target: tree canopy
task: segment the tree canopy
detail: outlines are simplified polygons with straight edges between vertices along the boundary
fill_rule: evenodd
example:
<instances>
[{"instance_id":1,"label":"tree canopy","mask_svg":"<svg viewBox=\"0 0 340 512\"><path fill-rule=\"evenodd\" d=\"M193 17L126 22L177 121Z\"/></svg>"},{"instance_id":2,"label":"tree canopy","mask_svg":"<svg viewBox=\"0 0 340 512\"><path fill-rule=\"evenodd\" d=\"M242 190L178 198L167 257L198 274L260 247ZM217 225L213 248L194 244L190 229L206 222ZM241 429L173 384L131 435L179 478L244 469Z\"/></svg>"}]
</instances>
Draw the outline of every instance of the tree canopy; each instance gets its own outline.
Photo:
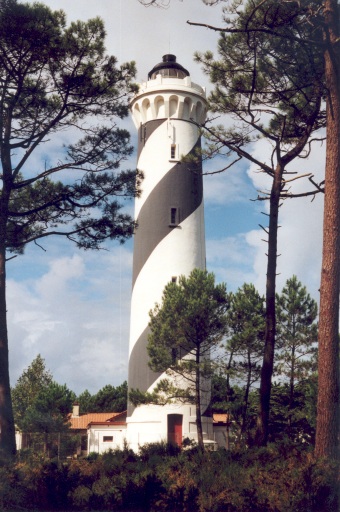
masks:
<instances>
[{"instance_id":1,"label":"tree canopy","mask_svg":"<svg viewBox=\"0 0 340 512\"><path fill-rule=\"evenodd\" d=\"M27 410L33 405L38 395L43 389L51 384L53 377L50 371L46 367L44 360L39 353L36 358L32 362L23 372L18 379L12 391L12 398L15 421L18 428L23 429Z\"/></svg>"},{"instance_id":2,"label":"tree canopy","mask_svg":"<svg viewBox=\"0 0 340 512\"><path fill-rule=\"evenodd\" d=\"M277 373L288 378L290 390L290 400L293 404L295 385L297 382L302 381L312 372L316 370L317 336L317 326L316 322L317 314L317 303L310 295L295 275L286 281L286 285L282 290L281 294L277 295L278 325L276 360L277 369Z\"/></svg>"},{"instance_id":3,"label":"tree canopy","mask_svg":"<svg viewBox=\"0 0 340 512\"><path fill-rule=\"evenodd\" d=\"M124 381L121 385L115 387L110 384L106 385L95 394L91 395L87 389L77 397L80 407L80 413L101 412L122 412L127 409L127 398L128 392L127 385L127 381Z\"/></svg>"},{"instance_id":4,"label":"tree canopy","mask_svg":"<svg viewBox=\"0 0 340 512\"><path fill-rule=\"evenodd\" d=\"M229 403L227 407L229 413L231 404L235 412L235 405L238 404L239 418L237 422L239 426L239 442L247 429L248 417L248 409L250 398L250 392L255 383L259 380L263 355L265 320L264 298L259 294L253 285L246 283L234 293L230 293L230 308L227 313L227 340L224 346L225 351L221 358L221 374L225 373L227 377L226 395L229 402L232 394L230 382L239 386L237 400L233 399L233 404Z\"/></svg>"},{"instance_id":5,"label":"tree canopy","mask_svg":"<svg viewBox=\"0 0 340 512\"><path fill-rule=\"evenodd\" d=\"M278 323L274 375L269 422L269 442L279 441L284 438L298 445L306 443L313 444L315 440L317 377L317 326L316 322L317 306L315 302L296 276L292 276L277 296ZM213 412L226 412L229 419L226 426L226 445L230 448L234 445L239 446L253 446L259 405L258 384L263 354L264 324L264 300L253 285L245 284L235 292L229 294L230 306L227 312L227 321L226 340L223 344L223 350L219 350L212 382L212 393L211 408Z\"/></svg>"},{"instance_id":6,"label":"tree canopy","mask_svg":"<svg viewBox=\"0 0 340 512\"><path fill-rule=\"evenodd\" d=\"M136 90L132 81L135 74L134 63L128 63L118 67L115 57L106 55L104 43L105 33L103 22L98 18L83 22L74 22L67 28L63 11L52 11L42 4L21 4L14 0L2 0L0 18L1 40L0 61L1 65L0 86L1 109L0 142L3 187L2 206L5 210L6 248L15 252L22 251L26 243L53 234L64 235L76 242L79 247L96 248L107 238L123 239L132 234L133 222L128 215L119 213L121 206L115 196L132 197L135 193L135 171L118 172L119 165L132 153L128 132L119 128L115 120L127 116L129 94ZM59 155L54 161L41 151L41 166L30 163L33 156L53 136L59 146ZM66 132L61 140L70 140L71 144L60 144L56 134Z\"/></svg>"},{"instance_id":7,"label":"tree canopy","mask_svg":"<svg viewBox=\"0 0 340 512\"><path fill-rule=\"evenodd\" d=\"M61 385L53 381L46 386L41 388L34 401L26 411L23 426L24 432L40 432L45 434L66 431L69 426L68 417L72 410L72 405L75 399L75 394L67 388L66 384Z\"/></svg>"},{"instance_id":8,"label":"tree canopy","mask_svg":"<svg viewBox=\"0 0 340 512\"><path fill-rule=\"evenodd\" d=\"M75 399L75 395L65 384L61 385L54 381L51 373L46 367L44 359L39 354L23 372L12 390L12 397L15 425L21 431L24 446L34 439L33 446L38 445L42 442L45 454L49 451L50 445L50 434L55 433L67 432L69 425L68 419Z\"/></svg>"}]
</instances>

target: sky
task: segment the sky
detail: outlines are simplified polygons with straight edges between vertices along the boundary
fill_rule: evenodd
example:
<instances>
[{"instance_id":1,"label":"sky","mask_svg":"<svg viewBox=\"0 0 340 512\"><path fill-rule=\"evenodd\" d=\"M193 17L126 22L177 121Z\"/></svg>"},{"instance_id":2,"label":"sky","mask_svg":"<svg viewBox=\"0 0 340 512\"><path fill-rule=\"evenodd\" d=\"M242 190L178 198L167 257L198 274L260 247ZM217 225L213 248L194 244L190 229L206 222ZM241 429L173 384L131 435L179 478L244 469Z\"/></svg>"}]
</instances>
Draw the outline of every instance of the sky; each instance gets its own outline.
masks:
<instances>
[{"instance_id":1,"label":"sky","mask_svg":"<svg viewBox=\"0 0 340 512\"><path fill-rule=\"evenodd\" d=\"M12 386L37 355L41 355L56 381L66 385L78 395L87 388L93 395L106 384L120 385L127 377L133 242L129 241L124 244L108 243L103 251L86 252L78 250L68 241L50 238L42 247L33 244L27 247L24 255L11 260L8 264L7 300L10 353L10 377ZM193 59L194 52L210 50L216 53L218 33L205 28L189 26L187 20L222 26L221 4L210 8L200 0L172 0L168 9L145 8L136 0L45 0L44 3L53 9L64 9L68 22L78 19L85 20L99 15L104 20L107 33L106 45L108 53L116 56L119 63L135 60L137 68L137 81L146 80L148 72L168 53L176 54L178 62L188 69L193 81L211 90L208 78ZM207 269L215 274L217 282L225 282L229 291L235 291L245 282L253 284L264 295L266 276L266 252L265 233L258 225L266 225L268 207L267 203L255 201L259 190L267 190L271 182L252 165L243 160L225 173L204 176ZM319 195L313 200L304 198L285 201L280 211L278 280L277 292L294 273L317 301L320 277L322 234L323 196ZM315 146L311 158L294 163L289 170L302 174L312 172L317 182L321 181L324 169L324 146ZM261 159L269 159L270 149L264 141L259 141L253 149L253 154ZM50 142L49 159L57 159L62 140L57 137ZM137 146L136 130L130 118L119 123L131 132L133 145ZM218 171L223 165L223 161L217 160L204 167L205 172ZM304 190L307 182L300 180L292 183L295 192ZM135 153L122 168L136 168ZM133 203L126 205L127 211L133 214Z\"/></svg>"}]
</instances>

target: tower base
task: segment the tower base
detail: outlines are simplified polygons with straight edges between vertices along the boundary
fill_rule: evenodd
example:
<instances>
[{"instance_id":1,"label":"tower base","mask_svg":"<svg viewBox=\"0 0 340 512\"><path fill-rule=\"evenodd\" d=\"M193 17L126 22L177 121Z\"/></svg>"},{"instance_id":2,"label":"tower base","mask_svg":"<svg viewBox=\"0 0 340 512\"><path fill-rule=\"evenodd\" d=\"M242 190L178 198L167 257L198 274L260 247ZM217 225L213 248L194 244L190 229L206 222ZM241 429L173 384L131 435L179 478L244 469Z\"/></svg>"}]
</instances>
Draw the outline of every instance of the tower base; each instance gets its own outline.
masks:
<instances>
[{"instance_id":1,"label":"tower base","mask_svg":"<svg viewBox=\"0 0 340 512\"><path fill-rule=\"evenodd\" d=\"M126 438L128 446L134 451L138 452L140 447L150 443L165 442L176 444L182 446L184 440L190 440L197 443L197 438L196 415L195 406L190 404L174 404L165 406L145 405L141 406L134 410L133 415L127 418L127 431ZM213 422L212 418L204 416L202 418L203 437L206 444L214 447Z\"/></svg>"}]
</instances>

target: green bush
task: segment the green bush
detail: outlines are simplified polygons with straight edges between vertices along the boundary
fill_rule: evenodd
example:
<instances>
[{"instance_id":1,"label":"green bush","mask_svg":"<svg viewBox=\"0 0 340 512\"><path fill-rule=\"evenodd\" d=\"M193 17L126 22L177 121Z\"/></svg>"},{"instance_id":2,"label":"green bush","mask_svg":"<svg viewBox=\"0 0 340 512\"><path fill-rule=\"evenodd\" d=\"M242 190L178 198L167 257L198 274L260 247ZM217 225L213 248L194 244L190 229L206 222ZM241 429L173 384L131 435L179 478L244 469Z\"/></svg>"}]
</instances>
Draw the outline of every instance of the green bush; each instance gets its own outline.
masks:
<instances>
[{"instance_id":1,"label":"green bush","mask_svg":"<svg viewBox=\"0 0 340 512\"><path fill-rule=\"evenodd\" d=\"M127 448L116 450L82 460L72 460L62 463L58 461L45 461L33 457L0 467L0 511L23 510L45 511L50 510L70 511L105 510L162 512L334 512L338 510L335 490L339 484L339 476L335 466L324 460L316 460L312 453L285 443L270 445L266 448L232 451L202 452L195 447L183 450L161 443L145 446L138 455Z\"/></svg>"}]
</instances>

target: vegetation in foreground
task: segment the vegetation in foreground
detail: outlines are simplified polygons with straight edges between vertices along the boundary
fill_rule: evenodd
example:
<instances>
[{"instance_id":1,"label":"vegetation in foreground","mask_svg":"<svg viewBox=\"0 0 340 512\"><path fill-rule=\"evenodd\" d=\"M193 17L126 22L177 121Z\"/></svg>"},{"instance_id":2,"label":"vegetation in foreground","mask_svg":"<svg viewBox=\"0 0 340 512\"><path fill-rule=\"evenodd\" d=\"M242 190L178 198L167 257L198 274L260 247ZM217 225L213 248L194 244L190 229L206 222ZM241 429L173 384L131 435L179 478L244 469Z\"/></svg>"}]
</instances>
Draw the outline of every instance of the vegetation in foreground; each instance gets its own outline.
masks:
<instances>
[{"instance_id":1,"label":"vegetation in foreground","mask_svg":"<svg viewBox=\"0 0 340 512\"><path fill-rule=\"evenodd\" d=\"M323 460L316 460L311 452L283 442L266 448L231 451L203 452L196 447L181 450L177 447L165 444L151 444L142 448L138 455L127 448L106 453L102 455L92 454L85 460L72 460L62 462L33 458L19 461L0 467L0 509L4 511L33 510L37 511L68 510L82 510L147 511L230 512L234 511L289 512L329 512L337 510L336 498L332 492L336 485L336 468Z\"/></svg>"}]
</instances>

